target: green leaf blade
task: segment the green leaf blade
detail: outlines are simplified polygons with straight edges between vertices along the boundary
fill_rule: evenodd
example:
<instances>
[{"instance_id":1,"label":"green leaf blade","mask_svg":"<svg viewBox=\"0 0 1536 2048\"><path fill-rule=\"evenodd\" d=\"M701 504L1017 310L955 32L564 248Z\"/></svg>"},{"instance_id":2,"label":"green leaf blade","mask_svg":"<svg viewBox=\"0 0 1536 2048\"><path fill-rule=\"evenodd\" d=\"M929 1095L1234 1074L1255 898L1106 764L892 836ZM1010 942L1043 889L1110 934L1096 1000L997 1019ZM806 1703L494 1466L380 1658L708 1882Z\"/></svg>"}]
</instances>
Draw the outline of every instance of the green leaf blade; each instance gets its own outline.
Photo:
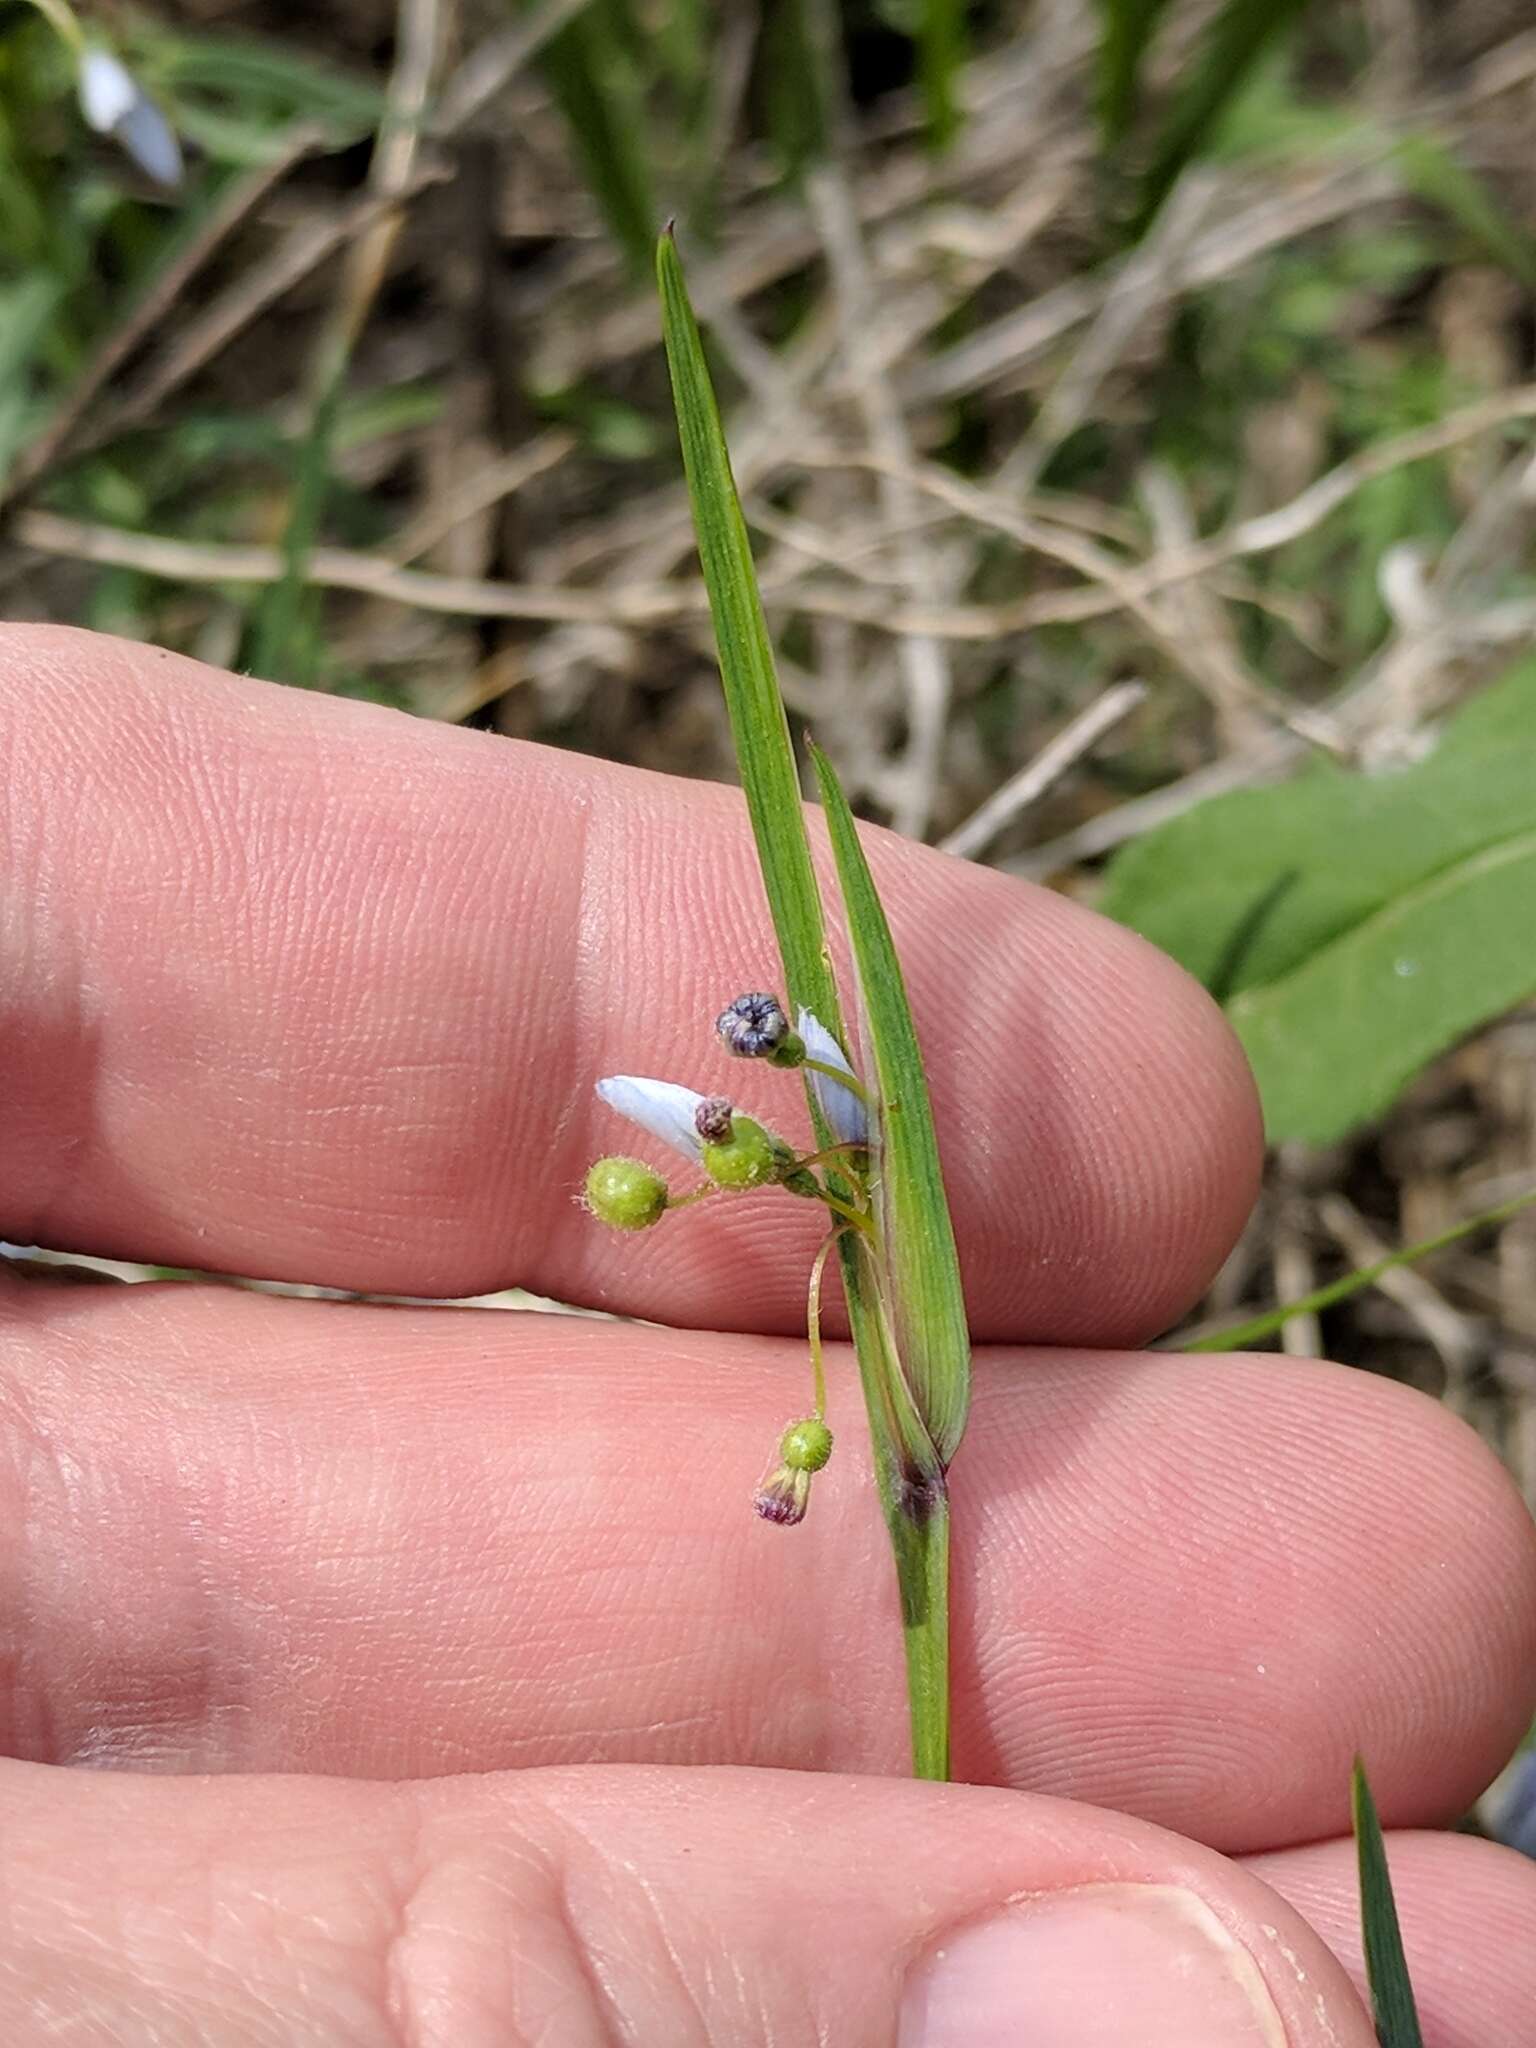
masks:
<instances>
[{"instance_id":1,"label":"green leaf blade","mask_svg":"<svg viewBox=\"0 0 1536 2048\"><path fill-rule=\"evenodd\" d=\"M1536 991L1536 779L1530 768L1536 732L1536 662L1526 660L1464 708L1447 727L1433 753L1410 766L1366 774L1319 765L1288 784L1218 797L1144 837L1114 861L1101 907L1169 952L1222 998L1255 1067L1271 1138L1328 1142L1380 1112L1430 1058Z\"/></svg>"},{"instance_id":2,"label":"green leaf blade","mask_svg":"<svg viewBox=\"0 0 1536 2048\"><path fill-rule=\"evenodd\" d=\"M1308 0L1226 0L1207 28L1201 49L1184 76L1154 148L1153 157L1143 178L1133 234L1144 234L1187 165L1193 161L1243 89L1262 55L1301 15Z\"/></svg>"},{"instance_id":3,"label":"green leaf blade","mask_svg":"<svg viewBox=\"0 0 1536 2048\"><path fill-rule=\"evenodd\" d=\"M1357 1757L1352 1776L1352 1810L1357 1849L1363 1946L1377 2036L1382 2048L1423 2048L1423 2038L1405 1957L1380 1822L1362 1763Z\"/></svg>"},{"instance_id":4,"label":"green leaf blade","mask_svg":"<svg viewBox=\"0 0 1536 2048\"><path fill-rule=\"evenodd\" d=\"M1099 0L1101 26L1098 55L1100 124L1106 143L1121 141L1134 119L1139 95L1139 81L1145 55L1163 15L1167 12L1169 0Z\"/></svg>"},{"instance_id":5,"label":"green leaf blade","mask_svg":"<svg viewBox=\"0 0 1536 2048\"><path fill-rule=\"evenodd\" d=\"M946 149L955 139L961 124L959 77L965 58L966 28L964 0L923 0L918 33L918 65L931 145L938 150Z\"/></svg>"},{"instance_id":6,"label":"green leaf blade","mask_svg":"<svg viewBox=\"0 0 1536 2048\"><path fill-rule=\"evenodd\" d=\"M887 1220L885 1252L900 1354L911 1393L941 1462L946 1467L961 1439L969 1404L969 1342L957 1252L941 1169L926 1074L893 938L846 798L827 758L811 749L842 893L851 945L863 995L874 1084L879 1092L881 1199Z\"/></svg>"},{"instance_id":7,"label":"green leaf blade","mask_svg":"<svg viewBox=\"0 0 1536 2048\"><path fill-rule=\"evenodd\" d=\"M1387 1273L1412 1264L1488 1228L1496 1226L1536 1204L1536 1191L1528 1191L1492 1208L1479 1213L1431 1237L1395 1251L1287 1303L1241 1323L1192 1340L1153 1348L1169 1348L1190 1353L1224 1352L1245 1349L1277 1334L1294 1315L1319 1313L1372 1286Z\"/></svg>"},{"instance_id":8,"label":"green leaf blade","mask_svg":"<svg viewBox=\"0 0 1536 2048\"><path fill-rule=\"evenodd\" d=\"M807 1006L840 1039L843 1029L789 730L714 392L676 247L668 233L656 251L664 334L690 498L738 764L791 1002ZM906 1655L914 1772L943 1780L949 1773L948 1503L935 1451L908 1398L891 1326L870 1261L845 1234L837 1246L851 1329L869 1421L877 1484L894 1554ZM910 1513L913 1469L927 1485L922 1517ZM810 1096L811 1116L823 1145L834 1137Z\"/></svg>"},{"instance_id":9,"label":"green leaf blade","mask_svg":"<svg viewBox=\"0 0 1536 2048\"><path fill-rule=\"evenodd\" d=\"M1407 1083L1442 1050L1536 992L1536 835L1535 830L1475 854L1399 898L1278 982L1235 998L1228 1010L1258 1080L1271 1136L1326 1144L1387 1109Z\"/></svg>"},{"instance_id":10,"label":"green leaf blade","mask_svg":"<svg viewBox=\"0 0 1536 2048\"><path fill-rule=\"evenodd\" d=\"M669 232L658 242L657 272L662 304L664 337L700 556L719 654L721 677L740 771L791 1002L809 1007L834 1034L841 1034L840 1008L824 949L824 928L789 731L747 535L709 372L674 240Z\"/></svg>"}]
</instances>

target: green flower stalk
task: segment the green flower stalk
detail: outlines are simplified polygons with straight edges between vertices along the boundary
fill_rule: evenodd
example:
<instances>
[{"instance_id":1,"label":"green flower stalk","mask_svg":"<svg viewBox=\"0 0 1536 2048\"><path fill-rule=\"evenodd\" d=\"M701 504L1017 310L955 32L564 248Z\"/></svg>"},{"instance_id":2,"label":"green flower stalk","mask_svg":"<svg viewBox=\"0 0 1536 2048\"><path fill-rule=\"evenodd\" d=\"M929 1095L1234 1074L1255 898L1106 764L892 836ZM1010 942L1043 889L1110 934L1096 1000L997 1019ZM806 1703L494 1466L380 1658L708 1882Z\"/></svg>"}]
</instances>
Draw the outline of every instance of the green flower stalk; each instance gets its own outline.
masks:
<instances>
[{"instance_id":1,"label":"green flower stalk","mask_svg":"<svg viewBox=\"0 0 1536 2048\"><path fill-rule=\"evenodd\" d=\"M788 1426L753 1503L765 1520L792 1525L804 1518L812 1480L831 1452L818 1321L822 1268L835 1250L869 1425L879 1496L892 1543L907 1661L914 1771L936 1779L949 1775L948 1469L964 1430L969 1398L969 1347L955 1244L944 1191L927 1083L894 944L849 807L829 763L812 751L858 983L854 1006L866 1071L851 1063L794 756L745 527L698 331L670 231L657 249L663 325L685 469L741 780L783 966L788 1006L761 989L734 998L715 1018L716 1038L730 1055L801 1073L815 1143L804 1156L723 1098L699 1096L677 1084L619 1076L598 1083L601 1099L689 1158L707 1184L665 1205L782 1190L823 1203L831 1226L811 1272L807 1322L816 1397L813 1413Z\"/></svg>"}]
</instances>

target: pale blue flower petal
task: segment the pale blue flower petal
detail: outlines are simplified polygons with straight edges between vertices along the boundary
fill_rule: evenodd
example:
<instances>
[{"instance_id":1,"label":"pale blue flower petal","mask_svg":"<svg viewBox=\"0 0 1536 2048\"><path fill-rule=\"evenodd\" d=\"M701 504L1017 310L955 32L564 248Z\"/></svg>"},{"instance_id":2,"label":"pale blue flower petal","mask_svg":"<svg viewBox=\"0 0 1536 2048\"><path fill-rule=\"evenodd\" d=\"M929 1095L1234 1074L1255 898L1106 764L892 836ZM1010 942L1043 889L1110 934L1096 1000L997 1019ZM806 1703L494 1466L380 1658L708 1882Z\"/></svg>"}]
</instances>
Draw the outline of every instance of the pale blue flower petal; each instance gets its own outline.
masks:
<instances>
[{"instance_id":1,"label":"pale blue flower petal","mask_svg":"<svg viewBox=\"0 0 1536 2048\"><path fill-rule=\"evenodd\" d=\"M179 187L183 174L183 159L179 142L167 119L152 100L140 93L133 106L115 129L116 139L127 154L147 175L166 188Z\"/></svg>"},{"instance_id":2,"label":"pale blue flower petal","mask_svg":"<svg viewBox=\"0 0 1536 2048\"><path fill-rule=\"evenodd\" d=\"M694 1163L700 1162L702 1148L695 1122L696 1112L705 1097L681 1085L654 1079L620 1075L597 1081L596 1092L605 1103L659 1140L673 1147Z\"/></svg>"},{"instance_id":3,"label":"pale blue flower petal","mask_svg":"<svg viewBox=\"0 0 1536 2048\"><path fill-rule=\"evenodd\" d=\"M130 73L114 55L100 47L86 50L80 61L77 80L81 108L87 124L99 133L110 134L129 113L140 96L140 89Z\"/></svg>"},{"instance_id":4,"label":"pale blue flower petal","mask_svg":"<svg viewBox=\"0 0 1536 2048\"><path fill-rule=\"evenodd\" d=\"M855 1093L823 1075L812 1072L806 1076L819 1107L840 1143L867 1145L869 1141L869 1118L864 1104ZM855 1078L853 1070L835 1038L807 1008L798 1010L797 1029L810 1056Z\"/></svg>"},{"instance_id":5,"label":"pale blue flower petal","mask_svg":"<svg viewBox=\"0 0 1536 2048\"><path fill-rule=\"evenodd\" d=\"M184 171L180 144L168 120L116 56L101 47L87 50L80 61L77 83L84 120L97 132L112 135L128 156L151 178L168 189L179 185Z\"/></svg>"}]
</instances>

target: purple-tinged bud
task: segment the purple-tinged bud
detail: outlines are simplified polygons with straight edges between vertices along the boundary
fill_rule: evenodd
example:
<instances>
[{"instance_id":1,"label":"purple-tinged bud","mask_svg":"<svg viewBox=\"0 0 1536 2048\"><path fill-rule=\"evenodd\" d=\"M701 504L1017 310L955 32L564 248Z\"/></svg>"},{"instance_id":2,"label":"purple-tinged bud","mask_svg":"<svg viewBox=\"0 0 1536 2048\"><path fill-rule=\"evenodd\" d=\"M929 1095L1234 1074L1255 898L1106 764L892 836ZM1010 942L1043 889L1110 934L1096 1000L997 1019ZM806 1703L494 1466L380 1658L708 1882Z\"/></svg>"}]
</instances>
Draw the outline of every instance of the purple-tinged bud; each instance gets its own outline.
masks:
<instances>
[{"instance_id":1,"label":"purple-tinged bud","mask_svg":"<svg viewBox=\"0 0 1536 2048\"><path fill-rule=\"evenodd\" d=\"M778 1464L754 1495L754 1509L762 1518L777 1525L792 1526L802 1521L807 1510L812 1476L826 1465L833 1449L833 1434L820 1417L806 1417L789 1425L780 1439Z\"/></svg>"},{"instance_id":2,"label":"purple-tinged bud","mask_svg":"<svg viewBox=\"0 0 1536 2048\"><path fill-rule=\"evenodd\" d=\"M733 1108L729 1100L720 1096L711 1096L700 1099L694 1114L694 1125L700 1140L707 1145L729 1145L734 1137Z\"/></svg>"},{"instance_id":3,"label":"purple-tinged bud","mask_svg":"<svg viewBox=\"0 0 1536 2048\"><path fill-rule=\"evenodd\" d=\"M776 996L767 992L749 992L734 999L720 1014L716 1022L716 1030L727 1050L734 1056L746 1058L770 1058L777 1064L796 1064L803 1055L803 1048Z\"/></svg>"},{"instance_id":4,"label":"purple-tinged bud","mask_svg":"<svg viewBox=\"0 0 1536 2048\"><path fill-rule=\"evenodd\" d=\"M807 1472L793 1472L787 1467L779 1467L754 1495L753 1505L756 1513L768 1522L782 1526L794 1526L803 1520L808 1504L811 1475Z\"/></svg>"}]
</instances>

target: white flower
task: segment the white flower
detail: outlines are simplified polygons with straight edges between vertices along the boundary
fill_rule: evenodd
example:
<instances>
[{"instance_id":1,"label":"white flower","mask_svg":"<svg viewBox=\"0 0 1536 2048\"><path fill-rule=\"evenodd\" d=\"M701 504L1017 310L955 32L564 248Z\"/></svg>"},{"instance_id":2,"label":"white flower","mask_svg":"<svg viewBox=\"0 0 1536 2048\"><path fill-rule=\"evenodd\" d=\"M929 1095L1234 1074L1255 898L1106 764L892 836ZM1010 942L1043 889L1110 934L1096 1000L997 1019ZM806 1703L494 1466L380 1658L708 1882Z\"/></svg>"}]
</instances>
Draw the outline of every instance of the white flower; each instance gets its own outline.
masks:
<instances>
[{"instance_id":1,"label":"white flower","mask_svg":"<svg viewBox=\"0 0 1536 2048\"><path fill-rule=\"evenodd\" d=\"M809 1072L806 1077L824 1117L841 1143L867 1145L869 1141L869 1117L865 1106L856 1093L819 1073ZM856 1079L852 1068L835 1038L808 1009L801 1007L797 1015L797 1029L809 1056Z\"/></svg>"},{"instance_id":2,"label":"white flower","mask_svg":"<svg viewBox=\"0 0 1536 2048\"><path fill-rule=\"evenodd\" d=\"M79 64L78 85L81 108L87 123L100 134L111 134L128 114L139 97L139 88L129 72L114 55L102 48L91 48L84 53Z\"/></svg>"},{"instance_id":3,"label":"white flower","mask_svg":"<svg viewBox=\"0 0 1536 2048\"><path fill-rule=\"evenodd\" d=\"M184 171L180 146L167 119L116 56L101 47L88 49L81 58L78 74L79 99L85 120L96 132L112 135L133 161L155 181L168 188L179 185Z\"/></svg>"},{"instance_id":4,"label":"white flower","mask_svg":"<svg viewBox=\"0 0 1536 2048\"><path fill-rule=\"evenodd\" d=\"M702 1144L696 1122L699 1107L710 1099L681 1085L655 1079L621 1075L598 1080L595 1091L606 1104L656 1138L676 1149L694 1164L701 1162Z\"/></svg>"}]
</instances>

